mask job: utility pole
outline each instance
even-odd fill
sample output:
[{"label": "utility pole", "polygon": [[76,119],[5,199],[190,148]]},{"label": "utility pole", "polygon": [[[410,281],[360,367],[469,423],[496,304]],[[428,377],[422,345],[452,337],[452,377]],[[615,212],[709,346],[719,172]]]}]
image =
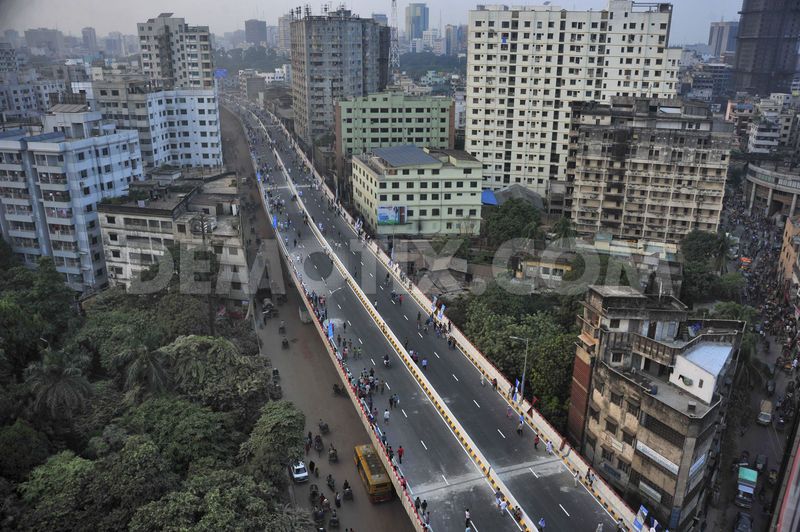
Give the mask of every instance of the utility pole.
[{"label": "utility pole", "polygon": [[525,353],[524,364],[521,382],[520,397],[520,402],[524,400],[524,396],[526,373],[527,368],[528,356],[529,338],[524,338],[513,336],[508,337],[513,340],[525,342]]},{"label": "utility pole", "polygon": [[[211,286],[209,286],[209,290],[207,296],[208,316],[210,336],[215,336],[215,314],[213,302],[213,298]],[[210,251],[210,257],[214,257],[213,247],[206,245],[206,217],[205,213],[200,213],[201,231],[203,247],[203,252],[206,253]],[[213,278],[213,266],[212,261],[216,259],[209,259],[210,275]]]}]

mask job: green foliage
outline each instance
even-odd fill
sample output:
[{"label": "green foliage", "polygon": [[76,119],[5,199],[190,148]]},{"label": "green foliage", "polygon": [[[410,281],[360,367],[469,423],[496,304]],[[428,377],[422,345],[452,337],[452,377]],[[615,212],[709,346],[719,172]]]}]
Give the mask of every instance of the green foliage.
[{"label": "green foliage", "polygon": [[178,472],[185,472],[193,461],[208,458],[223,464],[234,455],[241,439],[229,414],[214,412],[207,408],[176,397],[162,397],[148,400],[135,408],[122,418],[119,423],[130,432],[148,435],[160,447],[161,453],[175,465]]},{"label": "green foliage", "polygon": [[71,418],[74,413],[81,410],[91,392],[91,385],[83,374],[85,363],[70,356],[62,351],[52,351],[48,350],[42,360],[31,365],[26,371],[26,382],[29,386],[34,397],[33,409],[46,415],[52,420],[59,418]]},{"label": "green foliage", "polygon": [[421,53],[411,53],[403,54],[400,59],[402,70],[407,75],[413,79],[417,79],[425,74],[430,70],[454,73],[466,73],[466,58],[459,58],[455,56],[440,56],[436,55],[431,52],[423,52]]},{"label": "green foliage", "polygon": [[165,365],[166,356],[159,350],[151,350],[142,345],[133,349],[129,348],[118,354],[114,359],[114,363],[118,372],[123,376],[124,388],[126,392],[126,401],[131,402],[137,402],[145,396],[159,394],[165,392],[170,386],[170,380]]},{"label": "green foliage", "polygon": [[498,207],[486,211],[484,218],[483,231],[491,245],[497,246],[513,238],[533,238],[540,223],[540,214],[534,206],[521,199],[515,198],[507,201]]},{"label": "green foliage", "polygon": [[686,262],[707,262],[712,258],[718,241],[718,237],[715,233],[710,233],[698,230],[693,230],[685,236],[681,243],[680,248]]},{"label": "green foliage", "polygon": [[186,482],[181,490],[172,492],[163,497],[140,508],[131,521],[129,529],[131,532],[205,530],[272,530],[269,526],[271,510],[268,501],[271,497],[270,489],[265,484],[256,482],[252,477],[232,471],[214,471],[209,473],[193,477]]},{"label": "green foliage", "polygon": [[261,357],[243,357],[229,340],[221,338],[198,336],[184,336],[161,349],[169,358],[173,378],[177,391],[192,400],[197,401],[218,411],[235,412],[239,418],[247,420],[254,419],[260,407],[266,400],[267,387],[271,379],[267,361]]},{"label": "green foliage", "polygon": [[179,336],[196,335],[205,335],[209,333],[207,318],[208,314],[207,302],[199,298],[177,292],[170,292],[161,297],[156,307],[156,315],[162,326],[167,338],[173,339]]},{"label": "green foliage", "polygon": [[303,435],[305,416],[290,403],[286,401],[269,402],[262,408],[261,415],[247,440],[240,446],[239,459],[247,471],[260,481],[266,481],[277,487],[284,487],[287,479],[285,469],[292,460],[301,458],[303,451]]},{"label": "green foliage", "polygon": [[715,284],[716,288],[717,297],[723,300],[732,301],[740,300],[742,294],[745,287],[746,281],[743,275],[739,272],[732,272],[721,275],[717,280]]},{"label": "green foliage", "polygon": [[[81,449],[88,444],[92,438],[102,435],[106,426],[115,418],[123,413],[126,405],[123,395],[117,388],[114,382],[109,380],[92,382],[93,393],[85,408],[72,419],[72,429]],[[96,450],[87,451],[84,456],[96,457],[98,455]]]},{"label": "green foliage", "polygon": [[251,68],[263,71],[272,71],[290,61],[286,58],[278,55],[274,49],[266,49],[262,46],[255,46],[244,50],[237,48],[229,50],[220,50],[214,51],[214,62],[215,68],[221,68],[228,69],[228,76],[235,76],[239,70]]},{"label": "green foliage", "polygon": [[13,425],[2,427],[0,431],[0,449],[4,449],[0,456],[0,476],[17,481],[22,480],[36,466],[42,463],[49,457],[49,441],[45,435],[37,431],[24,420],[17,420]]}]

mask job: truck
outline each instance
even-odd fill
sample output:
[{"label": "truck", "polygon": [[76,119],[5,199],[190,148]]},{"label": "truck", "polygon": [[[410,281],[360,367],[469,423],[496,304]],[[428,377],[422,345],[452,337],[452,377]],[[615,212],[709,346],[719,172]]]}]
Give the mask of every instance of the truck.
[{"label": "truck", "polygon": [[746,467],[740,467],[738,471],[738,490],[735,499],[735,505],[744,508],[751,508],[753,504],[754,494],[758,477],[757,471]]}]

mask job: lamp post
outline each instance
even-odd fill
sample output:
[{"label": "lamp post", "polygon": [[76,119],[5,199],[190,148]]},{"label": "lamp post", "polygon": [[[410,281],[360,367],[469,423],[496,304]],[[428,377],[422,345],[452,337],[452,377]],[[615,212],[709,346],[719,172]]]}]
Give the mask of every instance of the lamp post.
[{"label": "lamp post", "polygon": [[525,382],[527,366],[528,356],[529,338],[524,338],[513,336],[508,337],[513,340],[525,342],[525,355],[523,371],[521,382],[520,399],[520,403],[524,398]]}]

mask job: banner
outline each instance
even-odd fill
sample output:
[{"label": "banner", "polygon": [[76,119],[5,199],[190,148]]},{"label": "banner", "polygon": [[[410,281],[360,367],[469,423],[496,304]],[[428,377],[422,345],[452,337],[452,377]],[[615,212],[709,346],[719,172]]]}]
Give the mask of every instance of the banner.
[{"label": "banner", "polygon": [[406,206],[379,206],[377,209],[377,225],[404,225],[406,222]]}]

